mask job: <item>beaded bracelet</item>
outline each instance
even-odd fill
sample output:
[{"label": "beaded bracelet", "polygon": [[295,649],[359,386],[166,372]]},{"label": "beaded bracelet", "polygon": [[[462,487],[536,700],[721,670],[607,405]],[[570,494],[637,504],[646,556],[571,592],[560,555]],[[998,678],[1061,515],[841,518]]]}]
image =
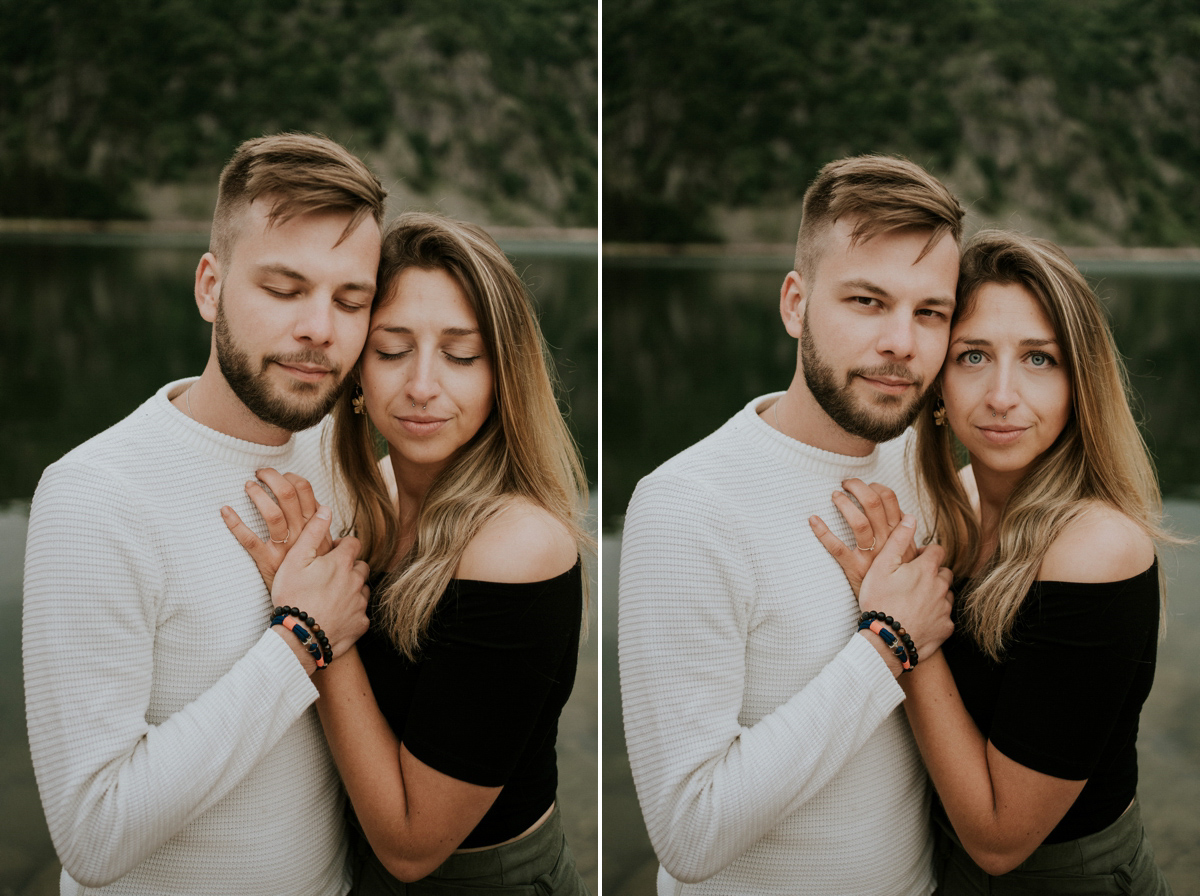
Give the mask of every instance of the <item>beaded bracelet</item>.
[{"label": "beaded bracelet", "polygon": [[314,659],[318,668],[323,668],[327,665],[324,659],[321,648],[309,632],[297,623],[297,619],[289,615],[274,616],[271,621],[271,626],[281,625],[293,632]]},{"label": "beaded bracelet", "polygon": [[865,619],[860,619],[858,630],[868,629],[879,635],[886,645],[902,664],[902,672],[911,670],[916,664],[915,660],[910,658],[904,646],[893,632],[887,628],[881,619]]},{"label": "beaded bracelet", "polygon": [[868,627],[871,620],[878,620],[893,629],[896,635],[903,643],[910,658],[913,667],[917,666],[918,656],[914,642],[903,627],[890,616],[880,611],[865,611],[860,617],[859,624],[860,629]]},{"label": "beaded bracelet", "polygon": [[319,644],[324,661],[324,665],[329,665],[333,659],[333,652],[327,636],[313,617],[297,608],[285,606],[273,608],[272,615],[276,617],[289,616],[296,617],[306,623]]}]

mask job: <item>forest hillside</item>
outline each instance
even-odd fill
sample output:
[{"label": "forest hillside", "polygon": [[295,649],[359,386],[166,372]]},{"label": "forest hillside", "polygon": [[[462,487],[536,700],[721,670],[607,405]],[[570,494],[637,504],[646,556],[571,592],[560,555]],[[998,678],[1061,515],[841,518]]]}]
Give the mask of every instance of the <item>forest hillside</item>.
[{"label": "forest hillside", "polygon": [[1191,0],[843,0],[836,4],[787,0],[605,0],[603,26],[604,227],[606,241],[792,240],[804,188],[824,162],[852,153],[899,153],[925,165],[955,188],[978,221],[1029,229],[1074,245],[1200,245],[1200,6]]},{"label": "forest hillside", "polygon": [[407,0],[401,4],[384,0],[172,0],[0,0],[0,194],[0,217],[205,220],[211,215],[217,173],[240,141],[284,129],[323,132],[348,145],[380,171],[396,205],[431,205],[490,224],[596,227],[597,5],[587,0]]}]

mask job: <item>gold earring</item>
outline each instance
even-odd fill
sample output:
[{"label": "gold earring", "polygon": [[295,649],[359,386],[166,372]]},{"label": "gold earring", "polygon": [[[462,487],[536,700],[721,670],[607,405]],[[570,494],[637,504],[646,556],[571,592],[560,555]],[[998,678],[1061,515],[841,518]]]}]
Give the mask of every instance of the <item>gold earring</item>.
[{"label": "gold earring", "polygon": [[352,400],[353,409],[355,414],[360,415],[365,414],[365,399],[360,385],[356,385],[354,394]]},{"label": "gold earring", "polygon": [[933,414],[933,419],[936,426],[945,426],[947,423],[947,412],[943,400],[938,397]]}]

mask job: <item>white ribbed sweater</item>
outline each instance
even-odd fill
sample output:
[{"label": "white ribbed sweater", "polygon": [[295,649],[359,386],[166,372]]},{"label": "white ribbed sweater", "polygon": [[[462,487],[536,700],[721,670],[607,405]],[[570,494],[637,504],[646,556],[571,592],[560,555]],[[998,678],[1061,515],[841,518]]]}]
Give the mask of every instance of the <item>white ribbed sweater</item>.
[{"label": "white ribbed sweater", "polygon": [[320,449],[322,427],[298,434],[282,447],[262,446],[225,436],[197,423],[168,403],[183,382],[166,385],[130,416],[72,451],[44,472],[31,507],[25,568],[23,643],[28,730],[35,772],[52,839],[63,865],[62,894],[304,894],[338,896],[348,889],[340,783],[312,704],[318,693],[287,643],[267,629],[272,604],[254,563],[230,534],[218,512],[227,503],[260,535],[266,530],[243,487],[265,465],[305,475],[322,501],[332,502],[332,480]]},{"label": "white ribbed sweater", "polygon": [[866,458],[843,457],[807,446],[772,429],[756,415],[774,396],[756,398],[715,433],[672,459],[640,482],[629,507],[622,540],[619,604],[620,678],[629,757],[648,832],[660,861],[658,892],[694,894],[785,894],[923,896],[932,890],[928,781],[902,710],[903,693],[875,648],[855,631],[859,607],[839,567],[812,534],[806,519],[816,513],[846,542],[852,537],[830,497],[851,476],[890,485],[906,511],[916,512],[915,493],[903,459],[906,438],[880,446]]}]

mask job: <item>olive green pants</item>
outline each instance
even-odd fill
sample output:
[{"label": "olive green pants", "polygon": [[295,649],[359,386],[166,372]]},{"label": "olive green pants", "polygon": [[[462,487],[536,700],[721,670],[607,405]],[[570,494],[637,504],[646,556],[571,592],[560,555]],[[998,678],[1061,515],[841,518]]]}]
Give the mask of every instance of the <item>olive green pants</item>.
[{"label": "olive green pants", "polygon": [[936,896],[1035,896],[1039,894],[1062,894],[1072,896],[1171,896],[1171,888],[1158,868],[1144,829],[1137,802],[1107,828],[1079,839],[1039,847],[1013,871],[997,876],[987,875],[969,856],[951,826],[940,804],[935,800],[933,815],[935,840],[935,872],[939,886]]},{"label": "olive green pants", "polygon": [[392,876],[373,853],[352,812],[347,812],[350,819],[350,865],[354,881],[349,896],[499,896],[588,896],[588,892],[576,869],[575,861],[564,836],[558,806],[537,830],[515,842],[480,851],[453,854],[427,877],[412,883],[405,883]]}]

